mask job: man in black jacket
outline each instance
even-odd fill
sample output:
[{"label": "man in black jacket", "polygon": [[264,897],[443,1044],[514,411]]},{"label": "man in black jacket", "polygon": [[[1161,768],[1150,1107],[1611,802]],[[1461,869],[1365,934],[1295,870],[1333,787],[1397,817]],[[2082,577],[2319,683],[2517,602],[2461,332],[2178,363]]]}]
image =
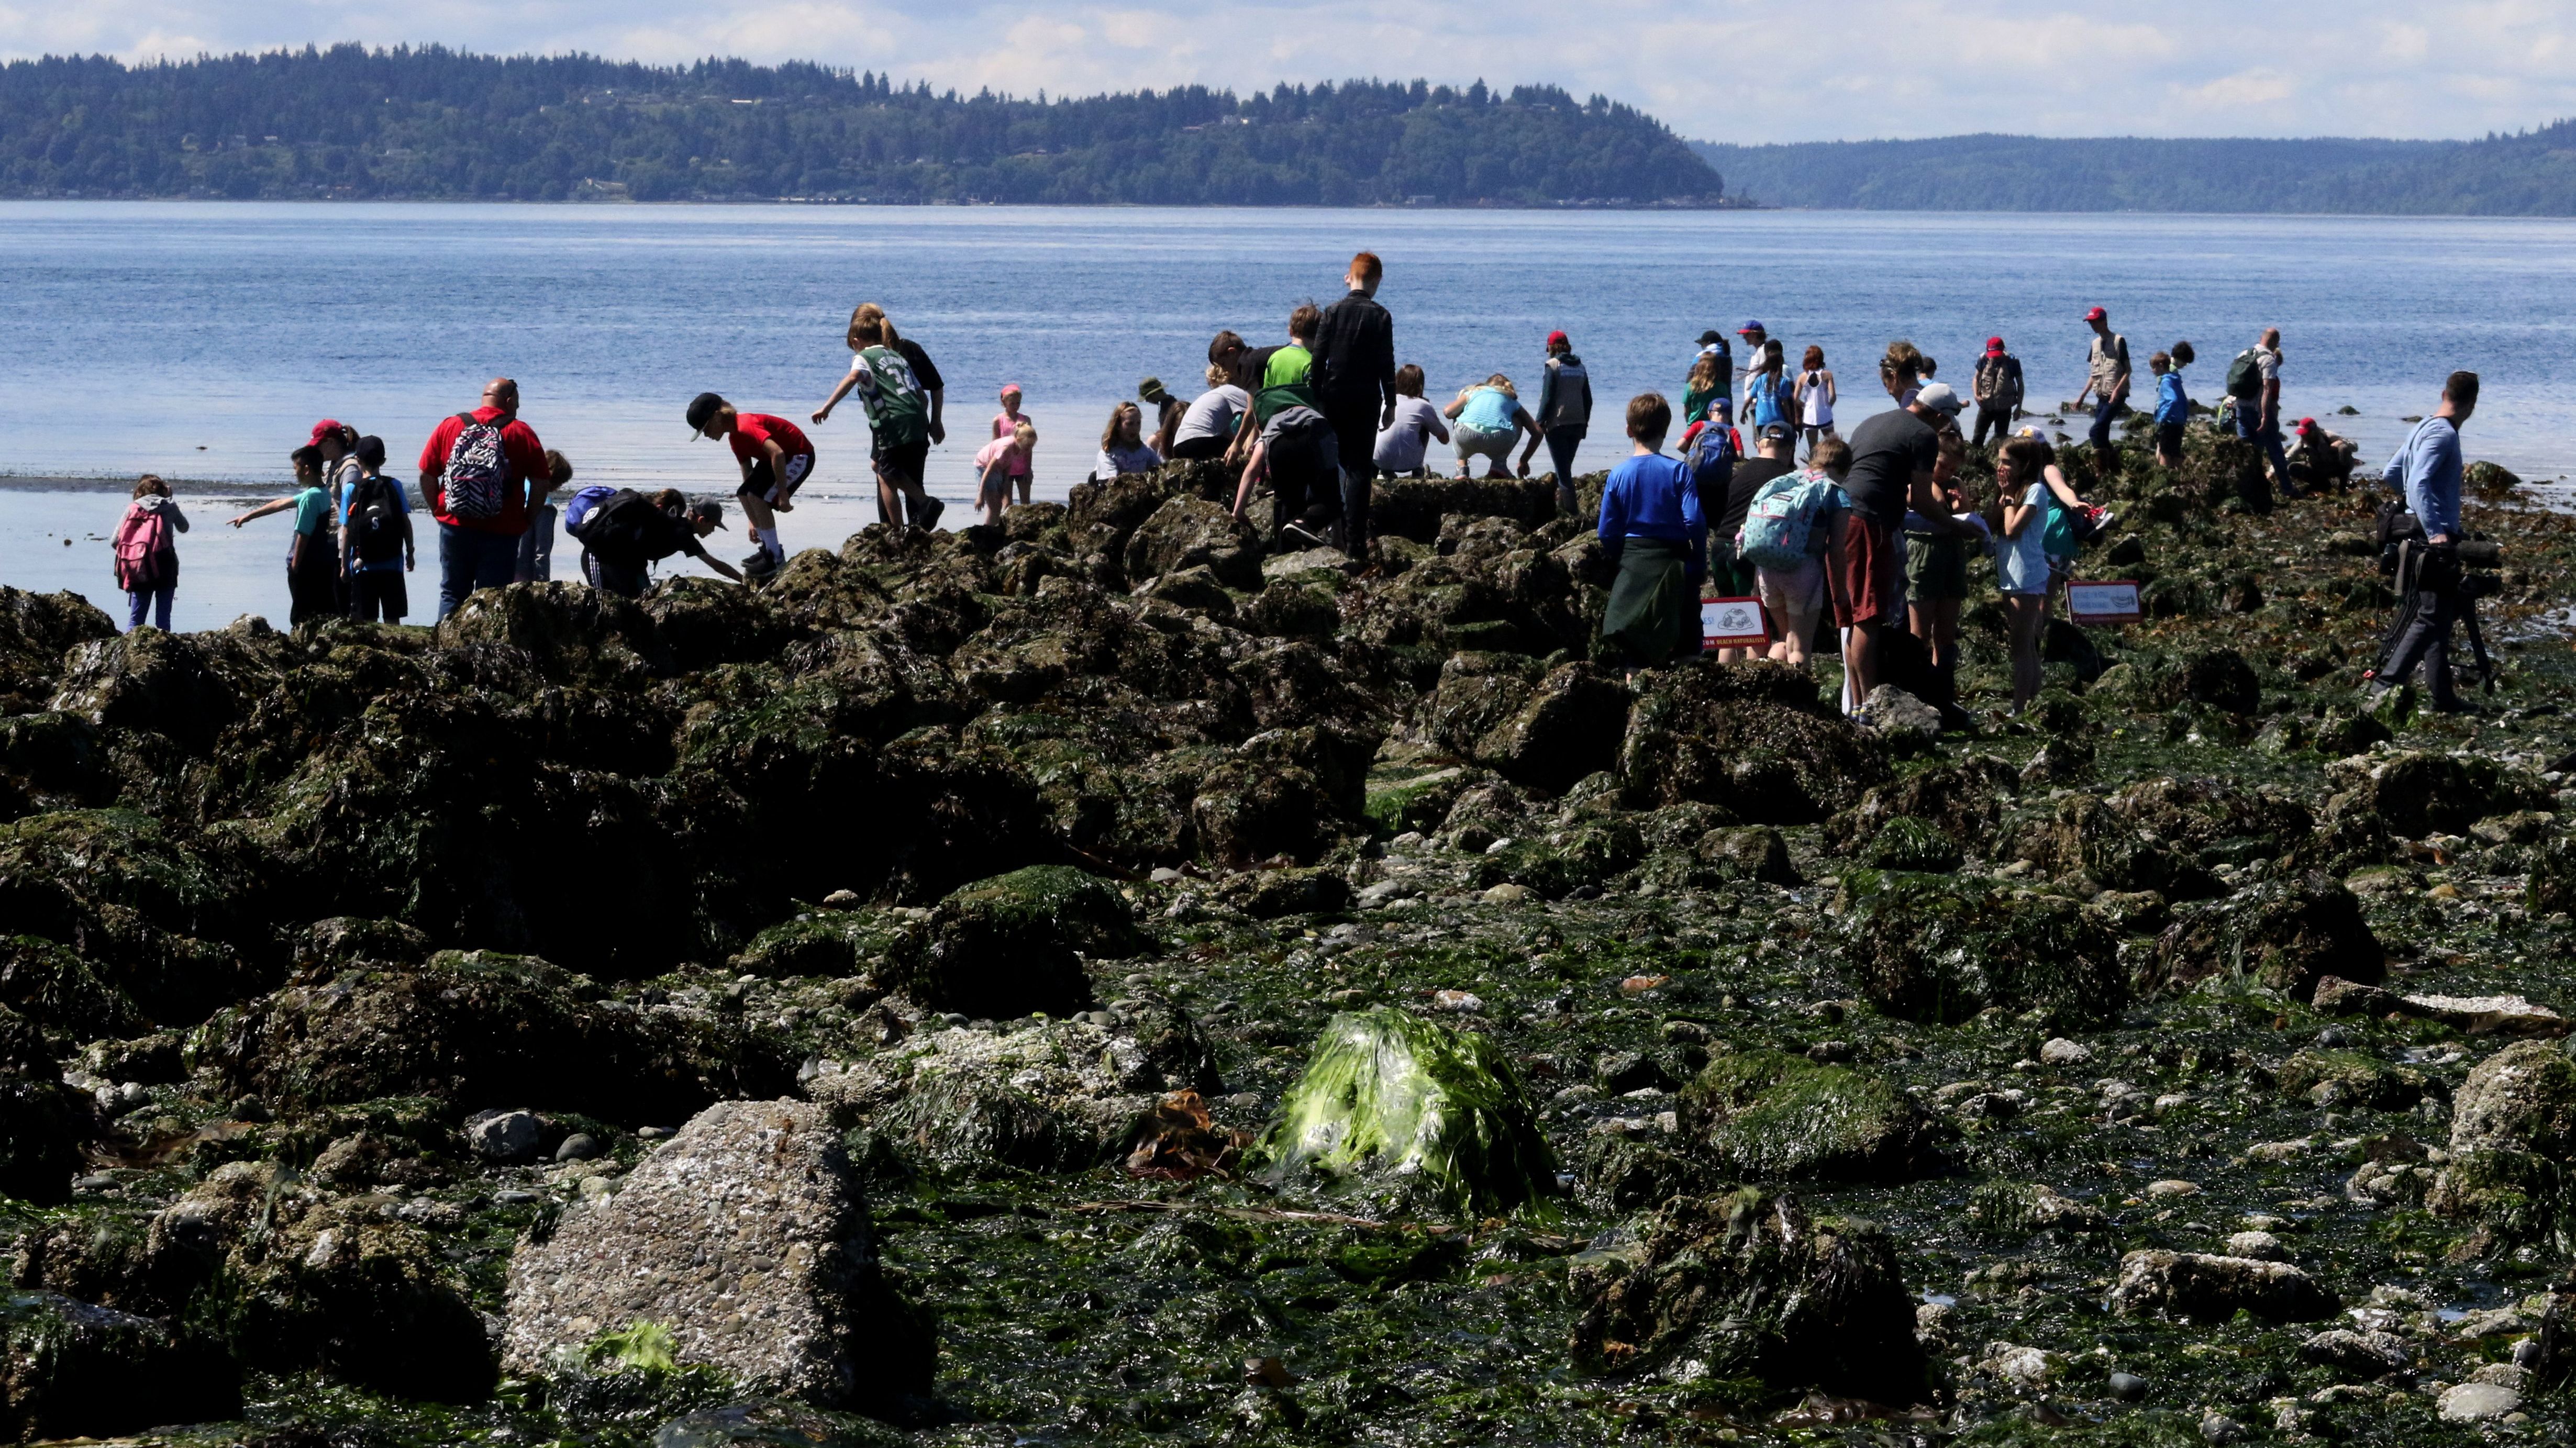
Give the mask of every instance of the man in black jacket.
[{"label": "man in black jacket", "polygon": [[1343,491],[1343,547],[1353,559],[1367,554],[1370,493],[1375,477],[1374,450],[1376,436],[1393,419],[1395,362],[1390,314],[1373,299],[1382,278],[1382,263],[1374,253],[1363,251],[1354,256],[1345,280],[1349,294],[1324,310],[1314,345],[1314,378],[1322,412],[1334,428],[1338,445]]}]

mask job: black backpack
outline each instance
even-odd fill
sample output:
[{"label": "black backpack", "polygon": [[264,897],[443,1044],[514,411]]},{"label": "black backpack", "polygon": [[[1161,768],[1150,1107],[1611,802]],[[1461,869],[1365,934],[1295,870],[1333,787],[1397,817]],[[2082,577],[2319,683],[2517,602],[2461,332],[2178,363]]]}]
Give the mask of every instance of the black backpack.
[{"label": "black backpack", "polygon": [[629,489],[621,489],[592,507],[566,531],[592,553],[620,562],[642,562],[649,531],[658,511],[649,499]]},{"label": "black backpack", "polygon": [[380,475],[358,480],[348,506],[348,525],[353,535],[356,555],[362,563],[379,563],[399,558],[403,547],[403,511],[395,482]]}]

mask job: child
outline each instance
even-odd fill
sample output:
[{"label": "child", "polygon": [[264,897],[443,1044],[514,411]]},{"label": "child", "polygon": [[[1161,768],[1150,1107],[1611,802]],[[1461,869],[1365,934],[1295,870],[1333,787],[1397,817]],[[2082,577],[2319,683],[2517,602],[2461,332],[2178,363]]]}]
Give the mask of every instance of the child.
[{"label": "child", "polygon": [[1186,415],[1187,407],[1169,394],[1157,377],[1147,377],[1140,382],[1138,395],[1142,406],[1155,409],[1155,424],[1145,442],[1160,460],[1169,457],[1168,449],[1179,426]]},{"label": "child", "polygon": [[[978,504],[987,525],[999,525],[1004,509],[1010,504],[1013,476],[1026,479],[1025,470],[1014,474],[1014,466],[1024,469],[1037,439],[1036,429],[1026,417],[1019,417],[1010,432],[989,442],[976,454],[975,463],[978,480]],[[1028,501],[1024,481],[1020,501]]]},{"label": "child", "polygon": [[784,565],[785,557],[775,524],[774,512],[792,511],[792,494],[812,472],[816,455],[805,434],[786,418],[765,414],[741,414],[721,396],[711,392],[698,394],[687,410],[687,421],[697,436],[728,439],[742,474],[737,493],[759,550],[743,562],[746,575],[767,575]]},{"label": "child", "polygon": [[1999,450],[1996,463],[1997,495],[1989,521],[1999,540],[1998,577],[2010,628],[2014,709],[2016,714],[2037,696],[2042,676],[2039,643],[2051,586],[2051,571],[2044,541],[2054,499],[2044,475],[2049,466],[2047,445],[2037,438],[2016,437]]},{"label": "child", "polygon": [[359,472],[344,488],[339,519],[339,548],[349,582],[348,617],[353,621],[399,623],[407,612],[407,590],[403,574],[416,568],[416,545],[405,494],[399,482],[382,474],[386,448],[379,436],[360,437],[352,455]]},{"label": "child", "polygon": [[166,633],[170,628],[173,599],[179,570],[174,533],[188,531],[189,523],[171,496],[167,485],[158,475],[142,474],[133,490],[131,503],[115,534],[117,583],[129,596],[129,629],[142,627],[150,609],[157,627]]},{"label": "child", "polygon": [[1136,403],[1121,402],[1115,405],[1105,425],[1091,480],[1102,483],[1114,482],[1120,475],[1146,472],[1160,465],[1162,459],[1141,437],[1143,423],[1142,414]]},{"label": "child", "polygon": [[340,612],[338,552],[329,528],[331,508],[323,471],[323,450],[311,444],[293,450],[289,457],[299,491],[290,497],[272,500],[228,521],[236,529],[257,518],[292,509],[296,517],[287,561],[291,626],[308,620],[333,616]]},{"label": "child", "polygon": [[1748,507],[1748,524],[1739,534],[1739,550],[1754,527],[1752,517],[1773,511],[1764,505],[1777,495],[1790,499],[1780,512],[1799,511],[1807,518],[1806,546],[1801,556],[1755,562],[1756,588],[1776,636],[1768,656],[1805,672],[1809,667],[1810,649],[1839,579],[1825,565],[1845,530],[1851,507],[1840,483],[1851,467],[1851,449],[1839,436],[1827,435],[1810,448],[1806,470],[1780,476],[1763,485]]},{"label": "child", "polygon": [[1721,354],[1706,351],[1694,359],[1684,389],[1684,422],[1686,426],[1708,420],[1713,402],[1723,402],[1728,396],[1729,381],[1721,372]]},{"label": "child", "polygon": [[1596,533],[1615,574],[1600,632],[1604,643],[1637,666],[1651,667],[1702,652],[1697,592],[1707,570],[1706,521],[1690,466],[1661,452],[1673,415],[1662,395],[1647,392],[1632,399],[1626,410],[1626,435],[1633,441],[1632,456],[1611,471],[1602,495]]},{"label": "child", "polygon": [[880,305],[866,302],[854,310],[845,338],[854,355],[851,368],[811,419],[818,426],[853,389],[858,391],[874,436],[873,460],[877,476],[880,523],[900,530],[905,524],[904,502],[910,502],[910,526],[927,531],[935,528],[945,504],[928,495],[925,484],[927,451],[945,436],[938,414],[941,389],[935,373],[923,376],[929,360],[918,346],[898,337]]},{"label": "child", "polygon": [[1796,395],[1806,442],[1811,454],[1821,438],[1835,435],[1834,405],[1838,397],[1835,375],[1826,366],[1825,354],[1820,346],[1810,345],[1804,351],[1801,374],[1796,385]]},{"label": "child", "polygon": [[2189,416],[2189,402],[2180,375],[2180,366],[2188,363],[2193,355],[2189,342],[2177,342],[2172,352],[2158,351],[2150,356],[2150,367],[2157,380],[2157,401],[2154,417],[2156,432],[2156,463],[2167,468],[2178,467],[2182,460],[2182,439]]},{"label": "child", "polygon": [[[1018,383],[1006,383],[999,394],[1000,413],[992,420],[991,436],[994,441],[1005,441],[1013,437],[1018,427],[1026,421],[1022,414],[1023,390]],[[1017,502],[1025,505],[1031,501],[1033,484],[1032,455],[1027,452],[1013,452],[1010,458],[1010,480],[1017,488]]]}]

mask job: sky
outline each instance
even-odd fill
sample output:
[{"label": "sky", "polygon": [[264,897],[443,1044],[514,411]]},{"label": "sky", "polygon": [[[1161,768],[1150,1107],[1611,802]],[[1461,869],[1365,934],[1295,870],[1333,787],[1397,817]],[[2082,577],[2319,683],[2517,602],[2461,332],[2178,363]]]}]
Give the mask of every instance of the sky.
[{"label": "sky", "polygon": [[574,50],[668,64],[719,54],[761,61],[804,59],[957,88],[1060,95],[1201,83],[1240,91],[1344,77],[1553,84],[1638,105],[1690,138],[1743,143],[1934,136],[1986,131],[2048,135],[2469,137],[2576,116],[2576,4],[2566,0],[2455,0],[2443,6],[2370,0],[2163,0],[2153,5],[2069,4],[2059,0],[1775,0],[1768,4],[1695,6],[1663,0],[1488,0],[1435,4],[1379,0],[1122,0],[1082,7],[968,0],[293,0],[0,0],[0,58],[99,51],[130,60],[352,40],[378,45],[436,42],[499,54]]}]

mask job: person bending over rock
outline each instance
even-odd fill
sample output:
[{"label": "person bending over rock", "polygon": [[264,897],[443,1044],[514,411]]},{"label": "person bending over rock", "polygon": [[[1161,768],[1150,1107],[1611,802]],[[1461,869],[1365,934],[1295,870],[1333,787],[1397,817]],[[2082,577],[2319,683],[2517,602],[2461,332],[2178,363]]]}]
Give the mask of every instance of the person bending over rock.
[{"label": "person bending over rock", "polygon": [[696,435],[728,440],[742,476],[737,491],[757,550],[745,560],[744,567],[757,574],[770,574],[785,563],[774,514],[793,510],[792,495],[814,470],[815,449],[802,431],[784,417],[758,413],[742,414],[717,393],[700,393],[689,405],[686,419]]},{"label": "person bending over rock", "polygon": [[910,525],[925,530],[934,529],[945,505],[928,494],[925,486],[927,450],[945,437],[941,414],[944,392],[942,379],[922,347],[899,336],[880,305],[866,302],[854,310],[845,338],[854,355],[850,370],[809,420],[819,426],[854,388],[859,394],[874,436],[872,457],[877,477],[880,522],[893,529],[905,526],[904,499],[911,503]]},{"label": "person bending over rock", "polygon": [[723,576],[742,583],[744,575],[706,551],[700,539],[725,525],[721,503],[690,502],[678,490],[666,489],[647,497],[622,488],[594,502],[571,527],[572,535],[583,544],[583,575],[597,589],[631,598],[641,597],[648,582],[649,565],[682,552],[699,558]]}]

